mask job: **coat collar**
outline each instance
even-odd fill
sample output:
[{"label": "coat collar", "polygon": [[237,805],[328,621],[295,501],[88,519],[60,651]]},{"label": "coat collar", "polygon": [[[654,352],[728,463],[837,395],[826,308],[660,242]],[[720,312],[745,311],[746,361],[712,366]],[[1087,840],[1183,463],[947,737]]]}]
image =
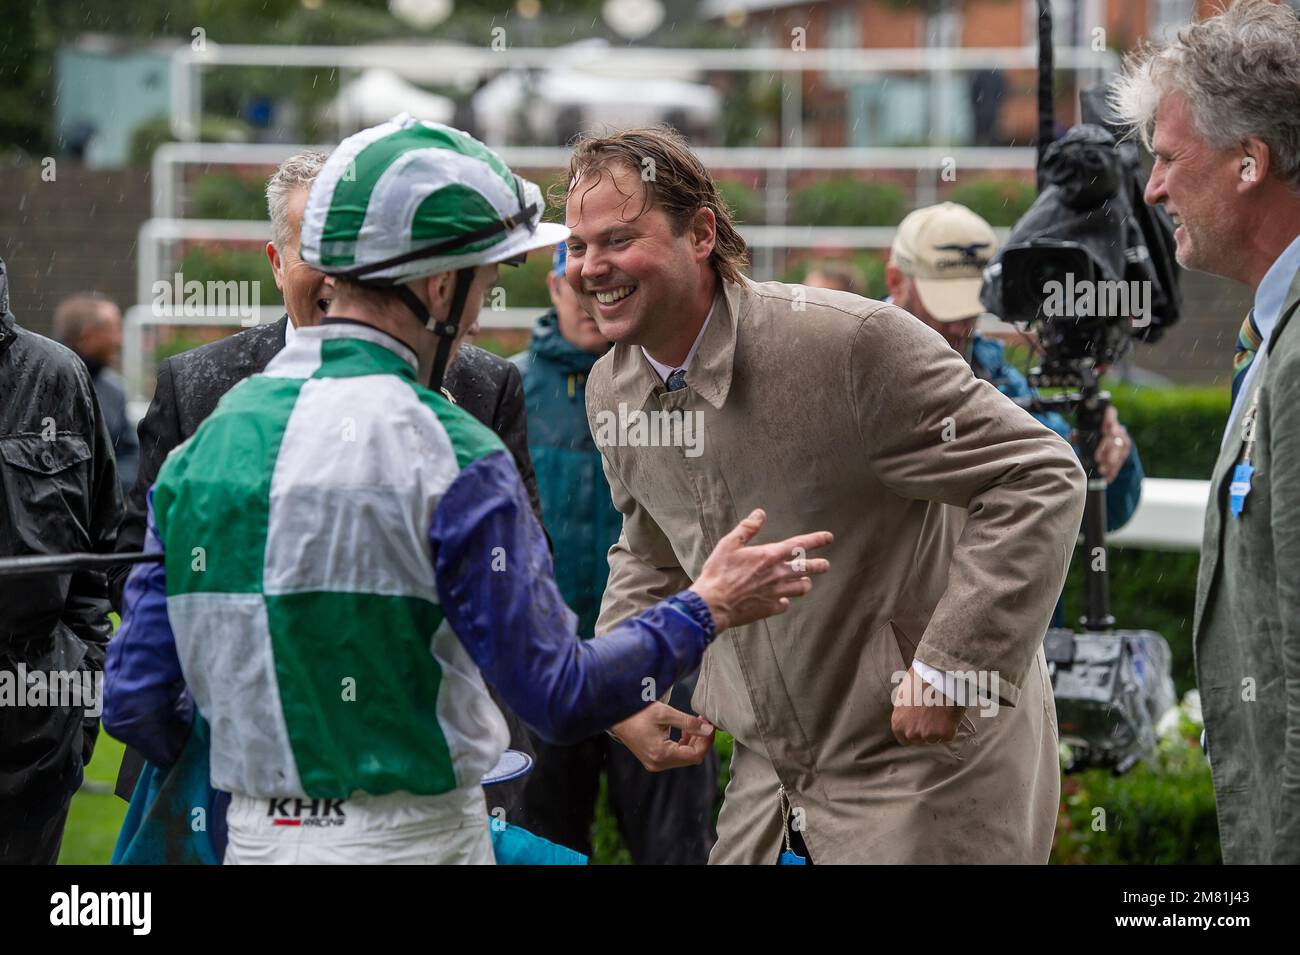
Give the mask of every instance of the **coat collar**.
[{"label": "coat collar", "polygon": [[[749,309],[753,295],[748,279],[742,279],[742,284],[720,281],[721,307],[715,307],[700,340],[686,373],[686,384],[717,410],[722,408],[728,395],[733,373],[738,328],[741,318]],[[617,393],[636,397],[642,405],[655,391],[663,389],[663,383],[637,346],[620,343],[614,347],[612,355],[612,382]]]}]

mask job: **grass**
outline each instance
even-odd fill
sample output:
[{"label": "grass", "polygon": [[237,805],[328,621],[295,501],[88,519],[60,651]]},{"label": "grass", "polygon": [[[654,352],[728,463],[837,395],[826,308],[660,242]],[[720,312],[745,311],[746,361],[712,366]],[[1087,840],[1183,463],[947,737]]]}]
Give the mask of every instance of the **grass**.
[{"label": "grass", "polygon": [[87,766],[82,788],[73,796],[59,858],[59,864],[108,864],[128,805],[112,793],[124,750],[124,745],[106,734],[101,728],[91,763]]}]

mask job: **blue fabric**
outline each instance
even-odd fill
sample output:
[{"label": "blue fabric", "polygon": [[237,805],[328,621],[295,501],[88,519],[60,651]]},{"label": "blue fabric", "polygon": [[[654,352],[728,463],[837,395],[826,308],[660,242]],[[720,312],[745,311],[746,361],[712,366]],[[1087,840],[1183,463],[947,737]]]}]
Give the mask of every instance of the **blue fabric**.
[{"label": "blue fabric", "polygon": [[[209,769],[209,731],[205,720],[196,715],[191,733],[177,761],[167,769],[146,761],[140,775],[118,838],[111,862],[115,865],[221,864],[226,844],[226,814],[230,795],[211,788]],[[204,809],[201,818],[194,812],[196,808]]]},{"label": "blue fabric", "polygon": [[[473,462],[456,477],[439,502],[430,531],[439,601],[452,628],[484,676],[514,711],[549,743],[576,743],[631,715],[699,665],[704,650],[714,636],[707,608],[697,594],[687,591],[660,602],[597,640],[578,640],[575,615],[566,606],[555,583],[546,538],[531,509],[514,462],[505,451],[494,451]],[[693,609],[683,613],[681,602]]]},{"label": "blue fabric", "polygon": [[[1005,347],[1001,342],[975,335],[972,342],[972,364],[978,373],[985,377],[1002,393],[1012,398],[1030,398],[1036,393],[1023,374],[1005,360]],[[1130,520],[1139,503],[1143,473],[1137,447],[1134,445],[1113,481],[1109,483],[1106,494],[1106,526],[1108,532],[1116,531]],[[1069,442],[1071,429],[1066,419],[1057,412],[1030,412],[1042,423]]]},{"label": "blue fabric", "polygon": [[554,843],[517,826],[502,823],[494,819],[490,829],[494,854],[498,865],[588,865],[588,856]]},{"label": "blue fabric", "polygon": [[580,636],[593,636],[609,572],[608,553],[621,534],[622,516],[613,505],[600,454],[592,437],[585,408],[585,387],[588,373],[600,356],[577,348],[560,334],[554,310],[536,321],[529,351],[512,358],[522,374],[528,422],[528,447],[535,470],[545,526],[553,545],[554,575],[566,605],[578,615]]},{"label": "blue fabric", "polygon": [[[108,734],[140,751],[148,760],[160,766],[169,766],[177,759],[189,735],[195,714],[194,702],[187,689],[167,613],[165,571],[163,563],[137,564],[132,570],[124,587],[122,625],[109,645],[106,658],[102,723]],[[158,555],[164,551],[156,529],[152,489],[147,497],[147,528],[144,552]]]}]

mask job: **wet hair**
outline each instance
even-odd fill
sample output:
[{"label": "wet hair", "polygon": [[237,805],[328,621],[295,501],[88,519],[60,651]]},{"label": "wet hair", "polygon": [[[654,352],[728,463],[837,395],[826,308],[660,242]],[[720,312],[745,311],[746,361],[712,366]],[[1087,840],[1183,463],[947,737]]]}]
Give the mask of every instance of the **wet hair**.
[{"label": "wet hair", "polygon": [[273,229],[273,240],[277,250],[283,253],[285,248],[297,245],[298,237],[290,234],[287,219],[287,209],[290,196],[297,187],[310,186],[327,160],[327,155],[317,151],[304,151],[288,158],[278,167],[267,183],[266,194],[268,213]]},{"label": "wet hair", "polygon": [[748,249],[732,221],[732,216],[713,179],[679,132],[666,125],[631,129],[606,136],[582,136],[574,144],[567,177],[568,187],[553,198],[562,206],[585,179],[611,173],[612,167],[621,167],[640,177],[644,185],[644,201],[637,216],[657,207],[667,215],[675,235],[682,235],[701,208],[710,208],[716,219],[715,241],[710,260],[720,277],[725,281],[740,282],[743,269],[748,266]]}]

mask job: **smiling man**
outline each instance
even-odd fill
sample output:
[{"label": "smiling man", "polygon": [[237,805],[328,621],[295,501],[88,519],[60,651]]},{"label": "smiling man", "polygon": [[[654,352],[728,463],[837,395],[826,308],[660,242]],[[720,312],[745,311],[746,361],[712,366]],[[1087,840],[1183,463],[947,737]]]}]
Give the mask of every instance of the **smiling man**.
[{"label": "smiling man", "polygon": [[[754,625],[706,653],[692,702],[698,718],[657,702],[612,730],[651,771],[698,764],[711,748],[715,726],[735,737],[730,775],[711,863],[834,862],[1046,862],[1054,828],[1060,789],[1054,711],[1041,643],[1076,537],[1083,506],[1083,475],[1068,444],[980,380],[940,336],[899,308],[845,293],[745,279],[746,250],[709,174],[678,134],[658,127],[579,141],[569,169],[567,279],[614,348],[594,365],[587,386],[587,411],[623,527],[609,555],[610,574],[596,631],[599,636],[697,577],[710,550],[738,517],[762,502],[774,539],[806,525],[833,531],[835,568],[812,598],[786,614]],[[643,412],[699,416],[700,447],[648,446],[621,432],[602,442],[597,420]],[[912,661],[927,664],[939,688],[923,683]]]},{"label": "smiling man", "polygon": [[1231,414],[1211,481],[1194,615],[1193,644],[1225,863],[1300,864],[1300,334],[1292,317],[1300,307],[1300,20],[1286,5],[1239,1],[1219,15],[1188,26],[1167,48],[1146,48],[1132,58],[1113,99],[1121,116],[1139,130],[1156,159],[1144,196],[1149,204],[1163,204],[1176,222],[1176,256],[1182,266],[1238,280],[1253,290],[1253,306],[1241,328],[1233,361]]}]

